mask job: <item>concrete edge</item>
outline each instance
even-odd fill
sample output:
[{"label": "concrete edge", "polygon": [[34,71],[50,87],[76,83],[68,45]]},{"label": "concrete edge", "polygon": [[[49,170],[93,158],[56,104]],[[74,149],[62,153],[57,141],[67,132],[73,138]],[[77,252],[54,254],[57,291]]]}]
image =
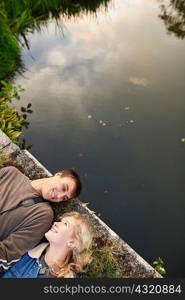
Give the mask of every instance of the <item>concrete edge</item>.
[{"label": "concrete edge", "polygon": [[30,159],[34,161],[37,166],[44,170],[45,173],[49,176],[53,176],[53,174],[46,169],[32,154],[27,150],[22,150]]}]

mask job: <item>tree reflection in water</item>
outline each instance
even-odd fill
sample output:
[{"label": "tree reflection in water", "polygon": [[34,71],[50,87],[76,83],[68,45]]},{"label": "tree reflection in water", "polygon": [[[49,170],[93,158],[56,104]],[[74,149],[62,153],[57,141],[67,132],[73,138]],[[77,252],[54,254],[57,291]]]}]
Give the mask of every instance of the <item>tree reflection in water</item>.
[{"label": "tree reflection in water", "polygon": [[183,39],[185,36],[185,1],[183,0],[167,0],[169,1],[163,0],[158,0],[161,4],[160,6],[161,10],[161,14],[159,16],[164,22],[167,29],[168,33],[172,33],[175,34],[176,37]]},{"label": "tree reflection in water", "polygon": [[5,79],[11,79],[18,70],[24,72],[24,67],[22,64],[20,57],[21,48],[26,46],[29,50],[29,45],[28,34],[36,31],[40,31],[43,26],[47,26],[48,22],[52,20],[55,20],[59,29],[62,29],[64,19],[73,17],[73,18],[81,16],[83,14],[95,14],[98,10],[107,8],[108,4],[111,0],[39,0],[0,0],[0,80]]}]

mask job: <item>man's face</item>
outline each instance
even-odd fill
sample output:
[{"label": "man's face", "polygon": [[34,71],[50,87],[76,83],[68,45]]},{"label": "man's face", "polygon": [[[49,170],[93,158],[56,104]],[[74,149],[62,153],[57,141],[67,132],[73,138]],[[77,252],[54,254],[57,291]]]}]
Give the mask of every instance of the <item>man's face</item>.
[{"label": "man's face", "polygon": [[41,190],[42,196],[44,199],[49,200],[53,202],[59,202],[73,198],[75,193],[76,188],[76,184],[73,178],[69,177],[60,177],[59,175],[55,175],[55,176],[48,178],[46,182],[43,185]]}]

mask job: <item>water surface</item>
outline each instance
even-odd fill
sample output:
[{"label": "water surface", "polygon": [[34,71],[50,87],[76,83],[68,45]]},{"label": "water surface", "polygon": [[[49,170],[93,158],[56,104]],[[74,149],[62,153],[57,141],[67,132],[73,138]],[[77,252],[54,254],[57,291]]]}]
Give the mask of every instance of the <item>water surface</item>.
[{"label": "water surface", "polygon": [[25,132],[26,142],[33,145],[30,151],[52,174],[62,168],[75,168],[82,178],[83,191],[79,198],[85,202],[90,202],[89,208],[101,215],[101,219],[118,234],[145,259],[150,263],[159,256],[164,260],[167,276],[185,277],[185,265],[184,261],[185,245],[184,237],[185,227],[185,204],[184,197],[185,187],[184,182],[185,144],[180,141],[185,135],[185,107],[184,103],[185,93],[184,79],[185,75],[185,45],[184,40],[168,34],[163,21],[158,17],[160,10],[158,1],[139,0],[127,1],[117,0],[110,4],[107,12],[101,11],[97,13],[97,17],[86,16],[73,20],[64,21],[63,34],[56,26],[51,20],[47,29],[29,36],[30,50],[22,53],[25,65],[28,70],[23,77],[17,77],[16,82],[22,85],[26,90],[23,95],[25,105],[31,101],[34,113],[30,117],[30,127]]}]

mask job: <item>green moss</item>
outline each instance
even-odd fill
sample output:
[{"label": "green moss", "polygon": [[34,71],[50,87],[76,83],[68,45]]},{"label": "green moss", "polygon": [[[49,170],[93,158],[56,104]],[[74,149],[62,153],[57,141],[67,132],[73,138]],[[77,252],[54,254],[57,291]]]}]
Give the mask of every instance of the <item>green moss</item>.
[{"label": "green moss", "polygon": [[3,154],[3,152],[4,151],[0,150],[0,168],[7,166],[7,165],[10,161],[10,157],[7,155]]},{"label": "green moss", "polygon": [[3,152],[5,151],[1,150],[0,151],[0,168],[6,167],[9,166],[13,166],[20,170],[23,174],[25,173],[23,168],[18,164],[11,154],[7,154]]},{"label": "green moss", "polygon": [[67,200],[69,201],[66,201],[58,203],[51,203],[54,213],[54,218],[56,221],[59,217],[60,216],[64,214],[64,213],[73,212],[71,211],[76,211],[76,206],[71,200]]},{"label": "green moss", "polygon": [[84,278],[116,278],[117,262],[115,258],[112,253],[113,249],[113,244],[109,241],[104,241],[104,240],[100,238],[96,238],[94,242],[94,246],[92,251],[92,260],[86,271],[82,276]]}]

